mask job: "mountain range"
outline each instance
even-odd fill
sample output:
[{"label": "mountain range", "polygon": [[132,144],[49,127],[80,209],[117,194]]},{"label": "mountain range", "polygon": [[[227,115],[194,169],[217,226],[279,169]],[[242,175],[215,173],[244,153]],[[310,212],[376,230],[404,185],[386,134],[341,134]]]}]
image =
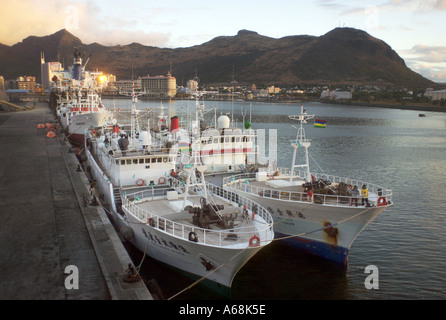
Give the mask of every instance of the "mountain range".
[{"label": "mountain range", "polygon": [[319,37],[306,35],[289,36],[277,39],[264,36],[252,31],[242,30],[234,36],[221,36],[199,45],[183,48],[161,48],[133,43],[128,45],[106,46],[97,43],[83,44],[81,40],[64,29],[50,35],[41,37],[30,36],[18,43],[11,46],[0,44],[0,74],[9,79],[24,75],[33,75],[40,80],[40,53],[44,52],[46,61],[60,61],[67,67],[72,65],[74,48],[78,48],[84,55],[84,62],[90,57],[86,70],[96,70],[116,75],[118,80],[132,79],[140,76],[165,74],[169,71],[176,77],[178,85],[184,85],[188,80],[198,76],[201,84],[210,85],[228,84],[235,80],[238,84],[275,85],[309,85],[313,84],[332,85],[376,85],[382,87],[399,87],[414,88],[439,87],[436,83],[429,80],[407,67],[404,61],[389,45],[361,30],[350,28],[336,28]]}]

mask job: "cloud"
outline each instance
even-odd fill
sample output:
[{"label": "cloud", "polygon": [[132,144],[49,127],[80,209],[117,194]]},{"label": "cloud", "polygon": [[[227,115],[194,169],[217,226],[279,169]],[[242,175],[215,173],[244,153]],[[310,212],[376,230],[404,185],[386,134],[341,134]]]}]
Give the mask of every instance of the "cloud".
[{"label": "cloud", "polygon": [[431,63],[441,63],[446,62],[446,46],[433,46],[422,44],[417,44],[410,49],[401,51],[403,54],[409,56],[411,60],[417,61],[421,61]]},{"label": "cloud", "polygon": [[[66,0],[56,1],[50,3],[28,0],[2,0],[0,16],[0,42],[9,45],[14,44],[31,35],[42,36],[55,32],[63,28],[64,22],[64,9],[70,2]],[[51,6],[51,10],[48,10],[48,6]]]},{"label": "cloud", "polygon": [[[168,45],[171,37],[170,33],[150,30],[150,21],[160,12],[168,8],[151,11],[143,10],[135,4],[125,8],[134,14],[120,10],[108,10],[106,6],[110,6],[110,2],[93,1],[55,0],[2,0],[0,18],[0,44],[12,45],[31,35],[40,36],[45,36],[62,29],[66,29],[87,44],[97,42],[106,45],[126,44],[137,42],[142,44],[163,47]],[[175,23],[170,20],[164,23]]]},{"label": "cloud", "polygon": [[405,60],[407,64],[411,69],[436,82],[446,82],[446,46],[434,46],[422,44],[418,44],[409,49],[400,51],[401,55]]}]

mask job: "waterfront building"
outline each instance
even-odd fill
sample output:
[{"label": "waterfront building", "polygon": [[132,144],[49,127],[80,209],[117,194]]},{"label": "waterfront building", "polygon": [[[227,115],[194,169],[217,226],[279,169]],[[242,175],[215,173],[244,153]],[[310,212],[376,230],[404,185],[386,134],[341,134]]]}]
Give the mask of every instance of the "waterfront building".
[{"label": "waterfront building", "polygon": [[156,76],[147,76],[141,78],[141,84],[142,90],[145,90],[147,95],[153,97],[175,97],[176,93],[176,78],[172,76],[170,72],[165,76],[160,75]]},{"label": "waterfront building", "polygon": [[322,90],[320,98],[323,99],[329,99],[333,100],[344,99],[348,100],[352,99],[352,93],[348,91],[341,91],[333,90],[335,91],[327,90]]},{"label": "waterfront building", "polygon": [[446,100],[446,90],[444,89],[442,90],[430,90],[426,91],[425,96],[431,99],[432,101],[444,99]]},{"label": "waterfront building", "polygon": [[118,93],[121,92],[131,92],[133,87],[136,91],[142,90],[141,89],[141,80],[137,79],[139,80],[126,80],[112,81],[108,82],[108,87],[111,92],[114,88]]},{"label": "waterfront building", "polygon": [[62,64],[59,62],[45,62],[45,60],[43,54],[41,56],[41,82],[45,89],[50,89],[53,81],[51,80],[56,76],[59,80],[61,77],[61,72],[63,72]]},{"label": "waterfront building", "polygon": [[188,80],[186,85],[187,89],[188,89],[194,92],[195,91],[198,89],[198,82],[195,80]]},{"label": "waterfront building", "polygon": [[268,92],[268,94],[277,94],[281,92],[281,89],[274,86],[271,86],[267,88]]},{"label": "waterfront building", "polygon": [[34,91],[36,86],[35,76],[26,76],[24,77],[19,77],[17,80],[17,89]]}]

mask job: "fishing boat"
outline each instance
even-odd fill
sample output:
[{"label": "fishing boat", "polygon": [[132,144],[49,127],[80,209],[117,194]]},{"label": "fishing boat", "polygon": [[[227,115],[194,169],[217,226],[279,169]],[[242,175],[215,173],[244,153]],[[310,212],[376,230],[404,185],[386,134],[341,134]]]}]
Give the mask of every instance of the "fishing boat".
[{"label": "fishing boat", "polygon": [[63,129],[66,131],[68,139],[72,145],[79,147],[84,145],[85,139],[85,132],[91,127],[96,127],[101,126],[109,122],[115,117],[113,111],[105,108],[97,91],[91,88],[78,87],[74,89],[65,90],[61,95],[56,108],[56,114]]},{"label": "fishing boat", "polygon": [[80,50],[74,49],[74,57],[73,66],[70,71],[64,72],[65,76],[55,77],[55,91],[58,98],[56,109],[56,115],[71,144],[76,147],[83,147],[85,140],[85,131],[90,127],[102,126],[107,122],[111,121],[114,117],[113,111],[104,107],[99,92],[98,78],[101,73],[97,72],[89,72],[85,70],[89,60],[83,65]]},{"label": "fishing boat", "polygon": [[290,115],[289,118],[298,122],[296,140],[291,141],[290,146],[293,150],[293,158],[290,168],[272,168],[268,170],[261,170],[252,174],[238,174],[224,178],[223,188],[249,198],[268,209],[273,216],[274,220],[275,237],[306,251],[336,262],[344,266],[348,266],[348,253],[354,241],[361,231],[383,211],[393,204],[392,194],[391,190],[372,183],[350,178],[339,177],[310,171],[309,154],[310,140],[306,138],[304,125],[315,116],[307,114],[302,105],[300,115]]},{"label": "fishing boat", "polygon": [[[244,171],[249,166],[256,162],[255,156],[258,152],[256,146],[257,132],[251,128],[251,123],[249,120],[243,121],[243,127],[239,128],[234,125],[234,121],[226,114],[222,114],[217,117],[216,109],[206,109],[204,103],[199,101],[199,95],[197,92],[196,96],[194,109],[184,117],[189,118],[185,120],[183,116],[174,116],[169,119],[164,113],[164,108],[161,106],[159,115],[157,117],[157,123],[151,126],[151,133],[152,139],[158,143],[169,147],[173,145],[177,145],[181,157],[188,159],[191,157],[191,150],[198,150],[202,163],[208,166],[205,174],[210,178],[214,178],[212,182],[221,185],[221,176],[226,174]],[[213,121],[205,122],[205,115],[214,110]],[[220,177],[215,180],[215,176]],[[216,182],[220,179],[219,183]]]},{"label": "fishing boat", "polygon": [[262,248],[270,243],[274,238],[273,219],[267,210],[253,201],[206,182],[204,173],[207,169],[200,159],[199,148],[192,150],[188,162],[177,163],[177,145],[167,146],[152,139],[149,128],[141,130],[143,126],[137,123],[136,95],[132,95],[132,119],[130,128],[125,129],[118,123],[88,131],[85,146],[89,170],[95,182],[95,190],[100,192],[100,197],[107,205],[111,219],[124,238],[132,243],[142,252],[155,259],[195,277],[206,279],[207,284],[219,291],[230,288],[234,277],[239,269]]}]

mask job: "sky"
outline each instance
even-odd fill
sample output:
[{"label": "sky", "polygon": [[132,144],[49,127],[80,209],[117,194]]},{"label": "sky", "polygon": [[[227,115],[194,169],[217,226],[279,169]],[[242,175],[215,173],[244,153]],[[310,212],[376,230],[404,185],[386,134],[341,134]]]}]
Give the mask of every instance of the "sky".
[{"label": "sky", "polygon": [[446,82],[446,0],[376,0],[372,1],[342,0],[268,0],[227,0],[223,1],[181,0],[158,1],[148,0],[0,0],[0,44],[12,45],[31,35],[38,36],[50,35],[62,29],[66,29],[86,44],[96,42],[106,46],[124,45],[136,42],[145,45],[167,48],[188,47],[201,44],[219,36],[234,36],[240,30],[245,29],[257,32],[262,35],[275,38],[293,35],[305,35],[320,36],[337,27],[349,27],[363,30],[375,37],[384,41],[402,57],[411,69],[436,82]]}]

